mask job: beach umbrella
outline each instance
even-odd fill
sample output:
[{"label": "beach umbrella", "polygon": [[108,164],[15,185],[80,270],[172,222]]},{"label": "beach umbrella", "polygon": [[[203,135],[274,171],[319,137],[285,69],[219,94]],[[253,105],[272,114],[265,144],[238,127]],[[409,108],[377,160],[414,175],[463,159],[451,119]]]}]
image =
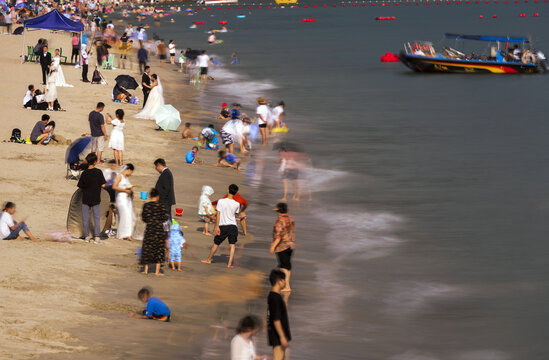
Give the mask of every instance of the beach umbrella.
[{"label": "beach umbrella", "polygon": [[169,130],[176,131],[181,122],[180,114],[178,110],[171,105],[160,105],[154,115],[155,120],[157,125],[164,130]]},{"label": "beach umbrella", "polygon": [[126,89],[135,89],[139,86],[136,80],[132,77],[128,75],[118,75],[115,80],[118,85]]},{"label": "beach umbrella", "polygon": [[88,152],[90,152],[90,145],[92,140],[92,136],[87,136],[83,137],[80,137],[70,144],[66,152],[65,161],[66,163],[70,164],[78,162],[81,154]]}]

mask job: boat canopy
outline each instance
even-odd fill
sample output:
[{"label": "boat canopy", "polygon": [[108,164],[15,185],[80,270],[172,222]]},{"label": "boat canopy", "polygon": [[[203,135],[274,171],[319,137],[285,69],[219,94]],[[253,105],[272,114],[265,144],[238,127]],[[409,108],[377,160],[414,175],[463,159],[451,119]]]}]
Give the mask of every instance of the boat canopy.
[{"label": "boat canopy", "polygon": [[446,33],[445,36],[446,38],[455,39],[471,40],[484,41],[493,41],[493,42],[497,41],[501,42],[518,43],[529,43],[529,39],[521,37],[499,36],[475,35],[468,35],[460,34]]}]

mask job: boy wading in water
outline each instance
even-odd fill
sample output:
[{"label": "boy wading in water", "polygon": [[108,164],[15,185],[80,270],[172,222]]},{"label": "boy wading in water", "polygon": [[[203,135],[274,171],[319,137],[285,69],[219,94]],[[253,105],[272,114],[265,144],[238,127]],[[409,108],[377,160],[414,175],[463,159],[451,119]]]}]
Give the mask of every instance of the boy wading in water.
[{"label": "boy wading in water", "polygon": [[237,194],[239,189],[237,185],[231,184],[228,189],[227,198],[220,199],[217,203],[217,214],[216,223],[214,231],[214,244],[207,259],[201,261],[202,263],[211,264],[211,261],[219,246],[227,237],[229,238],[230,250],[230,254],[227,267],[232,269],[235,250],[235,246],[238,236],[238,230],[236,222],[236,216],[240,210],[240,204],[232,198]]},{"label": "boy wading in water", "polygon": [[276,269],[271,271],[269,279],[272,287],[270,292],[268,295],[268,337],[269,345],[273,347],[273,360],[281,360],[285,359],[291,336],[286,305],[281,294],[281,290],[286,287],[285,274],[281,271]]},{"label": "boy wading in water", "polygon": [[163,301],[156,297],[151,296],[152,291],[148,288],[145,287],[140,290],[137,295],[139,300],[146,304],[142,314],[129,313],[129,317],[140,319],[152,319],[161,321],[166,322],[170,321],[171,312],[167,305]]}]

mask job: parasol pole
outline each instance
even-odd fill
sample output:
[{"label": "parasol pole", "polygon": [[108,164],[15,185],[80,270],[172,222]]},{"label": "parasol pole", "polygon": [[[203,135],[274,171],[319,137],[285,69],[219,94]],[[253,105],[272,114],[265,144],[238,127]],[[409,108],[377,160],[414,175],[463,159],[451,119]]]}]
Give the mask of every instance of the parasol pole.
[{"label": "parasol pole", "polygon": [[24,24],[23,39],[22,46],[21,63],[22,65],[25,61],[24,54],[25,43],[26,27]]}]

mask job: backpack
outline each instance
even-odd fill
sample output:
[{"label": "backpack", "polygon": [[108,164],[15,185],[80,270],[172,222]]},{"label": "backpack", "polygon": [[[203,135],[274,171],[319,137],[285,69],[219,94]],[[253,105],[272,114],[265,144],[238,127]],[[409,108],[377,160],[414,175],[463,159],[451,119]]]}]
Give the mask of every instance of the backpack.
[{"label": "backpack", "polygon": [[92,83],[101,83],[102,79],[100,74],[98,70],[94,70],[92,77]]},{"label": "backpack", "polygon": [[15,128],[12,130],[12,134],[10,138],[10,142],[19,143],[25,143],[25,140],[21,138],[21,131],[19,128]]}]

